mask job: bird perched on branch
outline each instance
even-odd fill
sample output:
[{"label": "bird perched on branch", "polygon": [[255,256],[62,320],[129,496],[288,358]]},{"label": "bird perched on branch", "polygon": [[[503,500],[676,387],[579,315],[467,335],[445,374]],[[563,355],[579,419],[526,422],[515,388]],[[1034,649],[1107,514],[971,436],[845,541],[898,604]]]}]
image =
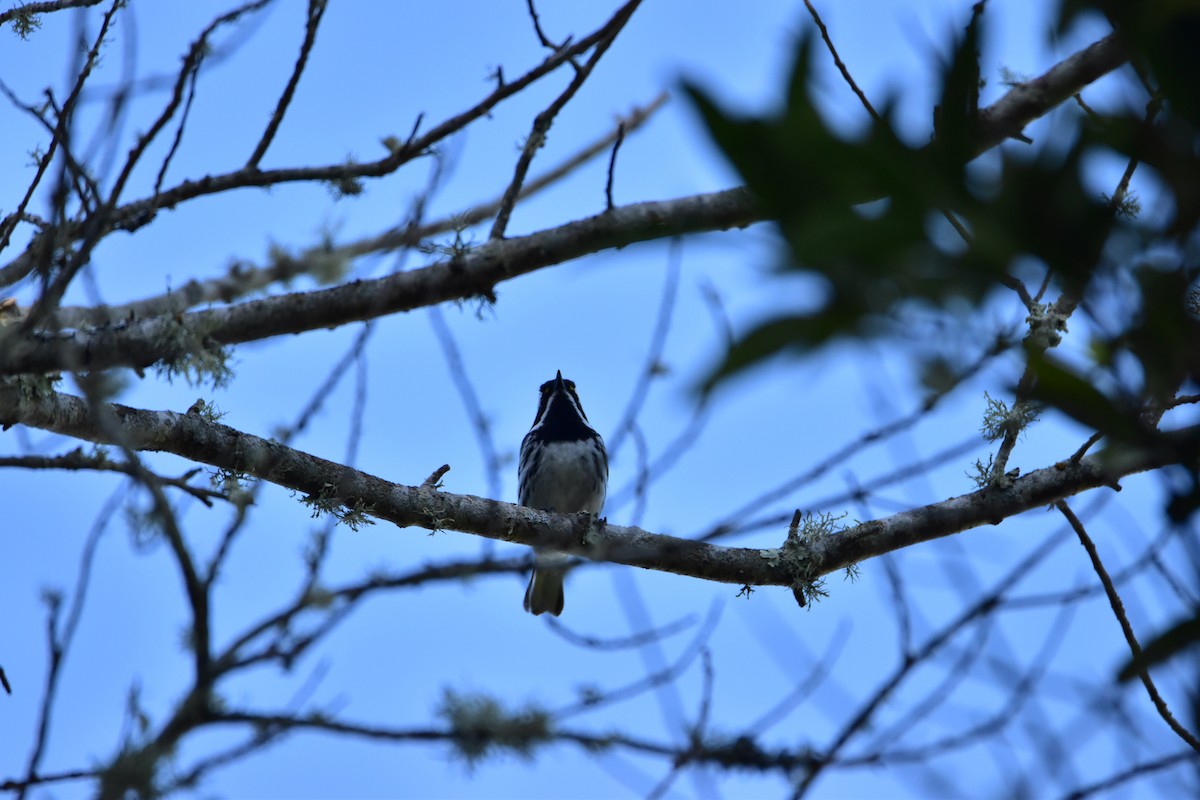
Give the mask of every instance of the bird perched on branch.
[{"label": "bird perched on branch", "polygon": [[[601,436],[589,424],[572,381],[563,379],[560,370],[554,379],[541,385],[537,413],[532,427],[522,441],[518,471],[519,504],[536,509],[564,513],[586,512],[598,515],[605,501],[608,472],[607,454]],[[563,579],[568,558],[565,554],[553,551],[537,552],[535,567],[525,595],[524,609],[535,615],[548,612],[558,617],[564,606]]]}]

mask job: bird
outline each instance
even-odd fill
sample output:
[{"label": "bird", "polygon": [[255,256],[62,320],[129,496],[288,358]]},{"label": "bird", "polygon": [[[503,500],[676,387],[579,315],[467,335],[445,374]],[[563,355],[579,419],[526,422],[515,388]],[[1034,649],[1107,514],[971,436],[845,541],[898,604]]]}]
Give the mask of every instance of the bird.
[{"label": "bird", "polygon": [[[608,473],[607,455],[602,437],[590,424],[580,402],[574,382],[563,378],[560,369],[555,378],[541,385],[537,412],[533,425],[522,441],[518,467],[518,496],[520,505],[544,511],[599,514],[605,502]],[[536,554],[536,561],[524,599],[524,609],[535,616],[546,612],[559,617],[564,607],[563,585],[567,556],[557,551],[541,551]]]}]

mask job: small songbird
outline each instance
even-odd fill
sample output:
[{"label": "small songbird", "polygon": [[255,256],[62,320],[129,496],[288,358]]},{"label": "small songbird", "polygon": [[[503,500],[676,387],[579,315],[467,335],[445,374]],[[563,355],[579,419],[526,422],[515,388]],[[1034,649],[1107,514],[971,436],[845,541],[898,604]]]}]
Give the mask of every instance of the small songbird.
[{"label": "small songbird", "polygon": [[[538,409],[533,426],[522,441],[518,471],[519,504],[536,509],[564,513],[586,512],[599,515],[605,501],[608,472],[607,455],[602,438],[589,424],[572,381],[563,379],[560,370],[554,379],[541,385]],[[525,610],[535,615],[548,612],[558,617],[564,605],[563,581],[567,556],[551,550],[537,553],[535,567],[523,601]]]}]

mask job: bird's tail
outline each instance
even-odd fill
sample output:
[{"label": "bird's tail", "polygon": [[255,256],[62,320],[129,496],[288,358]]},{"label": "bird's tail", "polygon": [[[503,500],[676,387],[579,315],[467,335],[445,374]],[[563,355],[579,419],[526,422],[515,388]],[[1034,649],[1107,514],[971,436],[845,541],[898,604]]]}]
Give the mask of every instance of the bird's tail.
[{"label": "bird's tail", "polygon": [[534,570],[524,598],[524,609],[536,616],[547,612],[558,617],[564,608],[564,590],[563,586],[565,570],[561,567],[537,566]]}]

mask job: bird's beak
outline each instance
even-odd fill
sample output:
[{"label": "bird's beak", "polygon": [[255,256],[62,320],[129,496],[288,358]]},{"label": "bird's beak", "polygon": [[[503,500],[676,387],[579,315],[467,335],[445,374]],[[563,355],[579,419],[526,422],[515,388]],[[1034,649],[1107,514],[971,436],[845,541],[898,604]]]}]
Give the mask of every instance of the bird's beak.
[{"label": "bird's beak", "polygon": [[564,390],[564,386],[562,377],[560,369],[556,374],[556,384],[555,389],[560,392]]}]

